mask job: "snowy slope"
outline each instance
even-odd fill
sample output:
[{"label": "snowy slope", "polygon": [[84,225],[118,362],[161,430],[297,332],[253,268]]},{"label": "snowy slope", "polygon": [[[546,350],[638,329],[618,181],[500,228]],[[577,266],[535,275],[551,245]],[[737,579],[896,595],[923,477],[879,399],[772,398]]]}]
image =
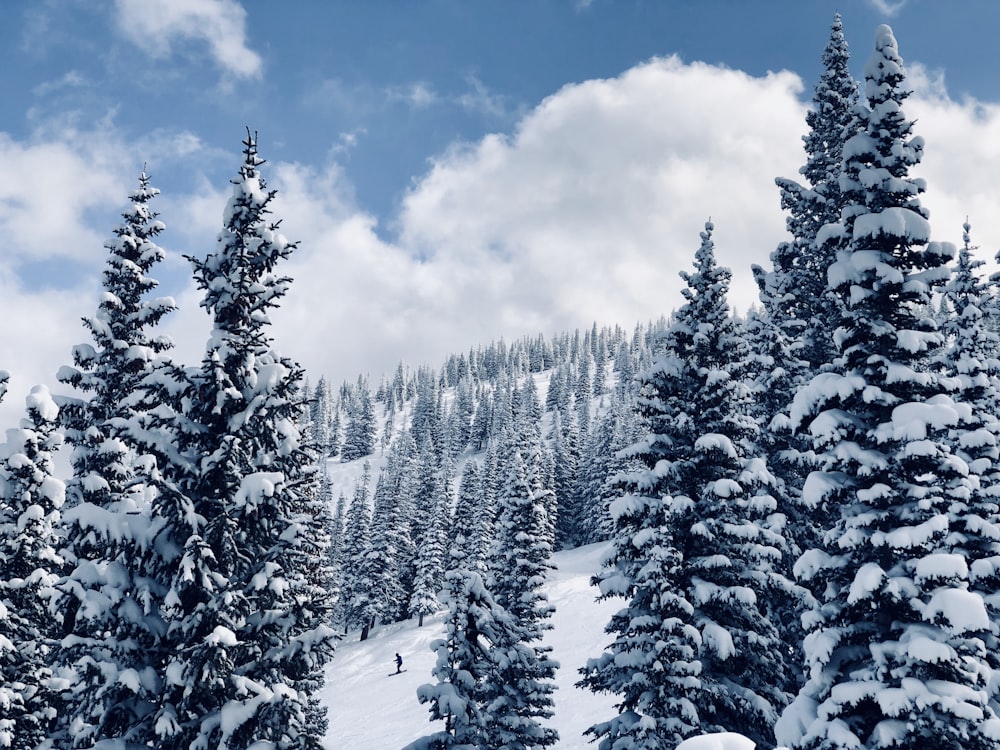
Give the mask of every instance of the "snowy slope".
[{"label": "snowy slope", "polygon": [[[430,723],[428,708],[417,701],[416,692],[420,685],[431,682],[435,658],[429,644],[444,635],[443,611],[418,628],[415,620],[376,627],[365,642],[358,642],[358,632],[347,634],[337,647],[335,658],[328,666],[322,700],[328,707],[329,728],[324,745],[330,750],[397,750],[421,736],[443,729],[443,722]],[[596,747],[582,733],[592,724],[614,717],[616,696],[598,695],[575,687],[579,668],[602,653],[610,637],[603,631],[612,613],[626,604],[623,600],[596,602],[596,589],[590,585],[590,578],[599,571],[611,543],[603,543],[555,553],[552,559],[557,568],[551,575],[545,590],[555,609],[546,643],[553,648],[553,656],[562,666],[557,672],[553,719],[548,723],[560,733],[559,749],[571,750]],[[366,459],[348,462],[330,460],[325,467],[334,489],[334,499],[342,493],[350,499],[367,459],[371,467],[370,496],[380,469],[386,464],[385,450],[378,449]],[[752,750],[754,743],[739,735],[729,734],[694,738],[684,743],[684,750]],[[394,440],[407,427],[413,406],[412,400],[402,408],[390,426]],[[382,445],[382,432],[386,427],[384,406],[376,403],[377,445]],[[538,392],[544,397],[553,371],[533,374]],[[456,465],[456,482],[467,460],[482,460],[482,454],[459,456]],[[395,675],[395,653],[402,655],[406,672]],[[545,435],[551,430],[551,413],[544,414],[541,426]],[[595,410],[600,412],[604,404],[595,398]],[[446,401],[454,396],[452,388],[445,391]]]},{"label": "snowy slope", "polygon": [[[428,708],[417,702],[416,687],[431,680],[434,656],[430,649],[431,641],[444,635],[439,615],[418,628],[415,620],[377,628],[367,642],[358,642],[354,632],[339,644],[335,659],[328,667],[324,701],[329,707],[330,728],[325,743],[330,750],[374,750],[399,748],[419,737],[444,727],[428,722]],[[557,608],[552,620],[554,627],[547,640],[561,666],[556,678],[555,715],[550,723],[560,732],[559,749],[594,747],[581,733],[594,722],[613,716],[613,697],[596,695],[574,687],[578,668],[602,652],[608,636],[602,631],[612,612],[622,604],[618,602],[594,602],[596,590],[589,585],[589,578],[598,571],[608,544],[597,544],[554,554],[556,568],[546,589],[550,600]],[[407,672],[394,676],[396,652],[402,655]]]}]

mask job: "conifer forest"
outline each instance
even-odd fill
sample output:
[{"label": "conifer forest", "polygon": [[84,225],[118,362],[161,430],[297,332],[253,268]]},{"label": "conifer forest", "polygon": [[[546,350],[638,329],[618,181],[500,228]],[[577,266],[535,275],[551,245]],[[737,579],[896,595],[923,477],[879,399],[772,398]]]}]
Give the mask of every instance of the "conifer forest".
[{"label": "conifer forest", "polygon": [[[730,270],[717,264],[711,219],[693,229],[682,297],[666,300],[659,319],[471,344],[436,367],[400,362],[395,371],[336,384],[279,353],[268,315],[296,290],[282,265],[298,248],[275,210],[256,131],[248,127],[215,247],[188,260],[213,329],[199,362],[179,363],[157,326],[177,305],[157,292],[156,269],[169,245],[169,215],[160,219],[153,177],[142,171],[107,242],[99,300],[52,384],[31,388],[20,424],[7,428],[0,456],[0,746],[18,749],[311,750],[339,747],[328,729],[327,669],[343,642],[368,641],[386,626],[441,628],[432,646],[434,666],[411,696],[429,719],[405,750],[526,750],[592,746],[601,750],[670,750],[704,735],[737,732],[758,748],[801,750],[1000,750],[1000,275],[984,276],[970,216],[956,244],[932,240],[922,180],[910,175],[925,150],[918,124],[906,116],[907,73],[891,28],[878,27],[861,82],[851,77],[841,18],[835,17],[815,80],[799,176],[773,175],[789,235],[754,272],[760,303],[744,313],[729,307]],[[592,570],[592,598],[617,603],[603,631],[604,647],[579,663],[558,663],[549,644],[553,609],[545,590],[557,552],[603,544],[603,565]],[[577,688],[611,697],[614,708],[576,738],[561,737],[552,726],[556,670],[574,672]]]}]

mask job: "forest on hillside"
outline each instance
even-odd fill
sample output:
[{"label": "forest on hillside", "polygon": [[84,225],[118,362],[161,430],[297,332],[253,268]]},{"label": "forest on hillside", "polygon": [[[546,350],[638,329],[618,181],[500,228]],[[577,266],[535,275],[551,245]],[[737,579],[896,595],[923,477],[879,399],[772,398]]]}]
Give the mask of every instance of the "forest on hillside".
[{"label": "forest on hillside", "polygon": [[[579,685],[616,696],[617,714],[596,719],[589,733],[601,750],[668,750],[705,732],[738,731],[764,748],[1000,748],[1000,278],[982,278],[968,221],[960,247],[932,240],[921,180],[911,175],[924,145],[905,113],[906,75],[892,30],[881,26],[861,84],[847,72],[848,52],[839,15],[832,27],[809,114],[801,179],[776,178],[791,238],[772,251],[770,268],[754,267],[761,306],[736,317],[727,302],[731,273],[716,263],[711,220],[692,241],[693,261],[673,313],[654,322],[497,341],[448,358],[438,369],[405,365],[374,383],[367,374],[335,387],[322,376],[310,385],[302,368],[273,347],[268,314],[292,287],[280,266],[297,247],[280,232],[255,135],[249,129],[216,246],[205,258],[188,258],[214,327],[199,364],[179,364],[156,327],[175,302],[153,296],[163,223],[151,206],[158,193],[144,173],[108,243],[99,308],[58,376],[63,393],[35,386],[0,455],[0,745],[20,748],[319,748],[328,722],[317,692],[341,634],[445,611],[432,682],[419,689],[433,726],[408,749],[549,747],[560,741],[551,727],[554,663],[543,640],[553,613],[542,590],[554,550],[607,540],[612,551],[594,580],[597,595],[623,603],[606,625],[609,646],[580,669]],[[352,494],[335,492],[325,470],[334,461],[359,467]],[[70,469],[56,469],[65,448]]]}]

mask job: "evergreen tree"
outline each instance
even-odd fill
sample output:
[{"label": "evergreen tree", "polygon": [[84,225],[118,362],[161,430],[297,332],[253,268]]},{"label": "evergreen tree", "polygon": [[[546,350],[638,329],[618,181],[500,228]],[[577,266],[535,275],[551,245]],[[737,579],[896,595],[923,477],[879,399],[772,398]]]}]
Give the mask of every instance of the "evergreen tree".
[{"label": "evergreen tree", "polygon": [[395,470],[394,462],[391,457],[390,464],[381,473],[374,492],[372,516],[370,528],[370,542],[361,562],[358,585],[365,595],[365,604],[362,608],[362,621],[368,623],[390,620],[396,613],[400,599],[408,596],[408,592],[403,588],[401,578],[402,556],[409,553],[408,531],[397,480],[403,477]]},{"label": "evergreen tree", "polygon": [[857,101],[857,87],[848,69],[849,55],[841,20],[837,14],[822,59],[823,71],[814,89],[813,104],[806,117],[809,130],[803,138],[807,161],[800,171],[806,179],[806,185],[784,178],[775,179],[781,191],[781,207],[788,211],[787,228],[793,237],[792,241],[781,243],[771,255],[774,271],[768,272],[754,266],[754,274],[760,289],[761,298],[769,315],[790,339],[800,343],[801,356],[813,370],[826,364],[834,355],[832,329],[838,317],[837,299],[826,291],[826,270],[834,259],[835,245],[816,241],[821,227],[839,220],[844,201],[839,181],[844,144],[859,127],[854,112]]},{"label": "evergreen tree", "polygon": [[73,348],[73,365],[60,368],[58,380],[75,387],[80,395],[58,397],[60,423],[72,451],[73,475],[67,485],[66,509],[63,515],[68,573],[59,583],[57,610],[63,612],[66,637],[52,658],[58,671],[73,674],[61,696],[60,733],[77,746],[107,739],[137,740],[154,735],[153,717],[160,700],[157,681],[162,678],[163,666],[158,647],[163,625],[157,602],[161,599],[163,582],[150,575],[142,562],[147,556],[147,535],[155,530],[149,507],[151,488],[156,485],[155,467],[137,448],[132,434],[147,411],[156,407],[142,386],[157,356],[171,346],[169,340],[150,331],[175,306],[170,298],[147,299],[158,283],[148,275],[165,254],[155,241],[164,227],[149,205],[158,192],[143,172],[121,223],[105,246],[108,252],[103,275],[103,291],[96,315],[83,321],[93,340]]},{"label": "evergreen tree", "polygon": [[359,376],[356,392],[349,408],[348,419],[341,448],[341,460],[345,462],[362,458],[369,455],[374,451],[377,427],[372,396],[366,377]]},{"label": "evergreen tree", "polygon": [[581,685],[621,695],[618,716],[587,731],[602,740],[600,747],[671,748],[696,732],[739,731],[763,746],[772,745],[771,728],[787,698],[777,677],[789,672],[768,602],[792,588],[778,570],[785,544],[780,532],[782,520],[771,492],[774,481],[755,451],[756,424],[749,412],[749,390],[742,377],[746,347],[725,303],[730,271],[716,266],[709,222],[695,259],[695,273],[684,273],[686,301],[663,339],[663,352],[643,377],[639,407],[650,433],[629,451],[644,467],[626,477],[626,495],[614,501],[615,532],[613,552],[599,580],[602,597],[623,596],[630,605],[613,616],[606,631],[616,636],[608,652],[587,664]]},{"label": "evergreen tree", "polygon": [[445,621],[446,637],[434,641],[430,647],[438,655],[433,673],[437,683],[421,685],[417,692],[420,702],[430,704],[430,721],[445,721],[444,729],[408,745],[406,750],[480,750],[488,719],[481,700],[481,684],[488,671],[488,639],[499,640],[497,629],[510,622],[485,588],[479,575],[463,569],[455,569],[446,574],[449,596],[449,612]]},{"label": "evergreen tree", "polygon": [[949,396],[939,378],[926,366],[943,342],[929,313],[931,292],[946,279],[950,247],[928,242],[929,227],[918,197],[924,183],[909,176],[909,168],[919,162],[924,144],[902,112],[904,73],[892,29],[883,25],[876,30],[875,50],[865,70],[866,107],[857,109],[862,128],[844,147],[843,190],[845,202],[839,223],[820,232],[841,248],[827,276],[843,310],[836,335],[838,353],[830,372],[819,374],[795,396],[792,423],[807,427],[823,466],[808,477],[803,494],[840,510],[817,549],[805,551],[796,568],[813,589],[820,606],[808,616],[805,652],[810,677],[778,738],[796,748],[995,748],[1000,726],[990,700],[989,674],[996,668],[996,637],[985,601],[996,592],[995,538],[989,518],[980,517],[976,470],[955,453],[951,432],[977,419],[969,407]]},{"label": "evergreen tree", "polygon": [[355,486],[352,501],[348,510],[345,531],[344,565],[342,584],[343,612],[345,629],[360,627],[364,629],[364,640],[371,625],[368,613],[369,588],[364,577],[366,570],[365,562],[371,547],[371,511],[368,500],[368,488],[370,481],[370,464],[366,461],[363,467],[363,474]]},{"label": "evergreen tree", "polygon": [[485,570],[486,551],[484,542],[488,539],[492,528],[491,515],[488,509],[483,507],[482,482],[480,467],[478,461],[470,460],[464,466],[459,484],[458,495],[449,534],[448,550],[449,560],[448,570],[457,567],[460,560],[468,570],[482,574]]},{"label": "evergreen tree", "polygon": [[48,602],[60,573],[63,562],[57,551],[57,531],[65,490],[63,482],[55,477],[52,454],[61,444],[62,436],[57,430],[57,408],[45,386],[35,386],[27,399],[27,417],[18,429],[8,429],[0,466],[0,567],[4,572],[0,582],[0,746],[27,749],[37,747],[49,737],[58,703],[51,685],[51,654],[59,635],[60,623],[48,612]]},{"label": "evergreen tree", "polygon": [[614,394],[610,407],[597,423],[597,428],[591,431],[580,462],[581,470],[579,494],[581,505],[580,543],[585,544],[608,540],[613,536],[614,526],[610,511],[611,502],[622,495],[622,488],[615,479],[619,474],[638,469],[635,460],[621,455],[624,450],[638,441],[641,436],[630,400],[626,400],[619,394]]},{"label": "evergreen tree", "polygon": [[582,536],[583,511],[581,507],[580,478],[581,462],[580,439],[575,410],[570,410],[565,413],[557,412],[553,423],[554,487],[556,506],[556,543],[558,547],[567,548],[578,545]]},{"label": "evergreen tree", "polygon": [[550,658],[551,648],[540,644],[545,631],[552,629],[549,622],[553,609],[541,589],[551,565],[553,525],[547,517],[552,507],[551,490],[544,490],[532,477],[532,460],[537,465],[540,454],[530,429],[521,429],[521,439],[528,442],[511,446],[507,477],[500,499],[494,545],[491,549],[489,567],[489,586],[497,603],[509,613],[518,630],[516,641],[524,647],[516,663],[489,686],[492,693],[490,721],[492,742],[486,742],[487,746],[524,748],[549,746],[559,738],[555,731],[540,724],[538,720],[552,716],[553,680],[558,664]]},{"label": "evergreen tree", "polygon": [[410,614],[419,618],[418,625],[422,627],[424,617],[437,611],[440,606],[437,596],[443,583],[446,554],[447,527],[450,519],[452,501],[450,484],[451,480],[449,467],[443,467],[439,470],[434,492],[435,500],[417,550],[415,578],[410,604]]},{"label": "evergreen tree", "polygon": [[275,269],[295,249],[267,219],[275,192],[268,189],[261,174],[256,137],[247,133],[240,172],[232,179],[233,188],[215,250],[203,260],[190,259],[214,325],[180,430],[191,437],[191,460],[174,493],[165,493],[157,499],[156,516],[174,520],[174,525],[157,539],[157,545],[174,545],[173,575],[164,599],[166,628],[157,650],[168,655],[153,738],[143,740],[160,748],[208,747],[240,749],[265,745],[275,748],[320,748],[324,720],[311,694],[333,649],[334,633],[324,622],[328,617],[326,594],[310,572],[323,565],[325,551],[314,548],[314,540],[323,539],[322,522],[316,511],[315,455],[303,445],[299,429],[308,409],[301,392],[302,370],[296,363],[275,353],[268,335],[268,311],[278,305],[290,282]]},{"label": "evergreen tree", "polygon": [[328,531],[329,544],[327,552],[327,559],[330,572],[330,578],[328,591],[331,607],[330,625],[336,622],[342,609],[342,586],[344,563],[344,547],[346,500],[345,496],[341,494],[334,505],[332,497],[332,487],[328,476],[324,474],[323,488],[322,495],[327,503],[334,506],[334,513],[330,518],[329,533]]}]

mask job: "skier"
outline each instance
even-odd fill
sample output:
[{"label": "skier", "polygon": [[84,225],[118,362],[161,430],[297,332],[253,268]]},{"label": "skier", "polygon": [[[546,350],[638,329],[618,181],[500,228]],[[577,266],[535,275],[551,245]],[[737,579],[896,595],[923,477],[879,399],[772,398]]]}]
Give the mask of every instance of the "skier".
[{"label": "skier", "polygon": [[395,655],[397,669],[396,674],[400,673],[402,670],[402,666],[403,660],[400,654],[397,652]]}]

